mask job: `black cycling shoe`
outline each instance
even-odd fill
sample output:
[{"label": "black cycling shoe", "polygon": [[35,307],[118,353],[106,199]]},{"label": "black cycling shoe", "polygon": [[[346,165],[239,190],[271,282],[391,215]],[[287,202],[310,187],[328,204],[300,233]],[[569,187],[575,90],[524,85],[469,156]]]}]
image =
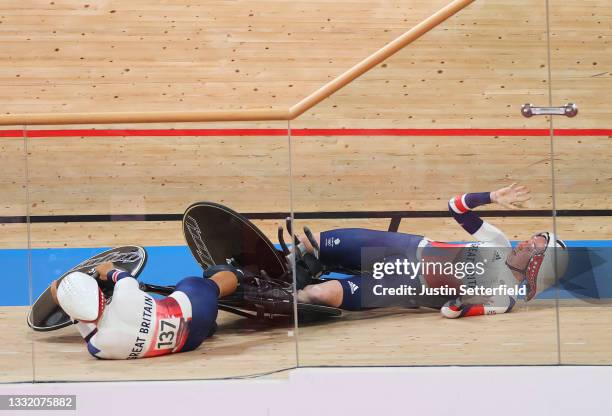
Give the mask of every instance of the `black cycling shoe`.
[{"label": "black cycling shoe", "polygon": [[229,271],[235,274],[238,280],[238,285],[234,293],[220,299],[225,303],[248,309],[257,310],[270,314],[279,314],[288,315],[292,314],[293,308],[293,299],[292,284],[281,280],[277,280],[261,276],[264,272],[257,274],[252,272],[247,268],[239,268],[228,265],[216,265],[207,269],[204,273],[204,277],[208,278],[221,271]]}]

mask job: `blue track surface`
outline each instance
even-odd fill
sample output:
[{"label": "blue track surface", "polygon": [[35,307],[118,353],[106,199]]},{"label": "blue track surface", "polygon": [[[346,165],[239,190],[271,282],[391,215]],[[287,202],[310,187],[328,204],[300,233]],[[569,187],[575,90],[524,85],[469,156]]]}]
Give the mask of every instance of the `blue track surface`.
[{"label": "blue track surface", "polygon": [[[31,265],[32,285],[32,295],[34,300],[45,290],[51,281],[57,278],[75,265],[108,248],[68,248],[66,249],[32,249],[30,262],[27,249],[14,249],[0,250],[0,266],[5,272],[3,288],[0,294],[0,306],[20,306],[29,304],[29,265]],[[564,299],[573,298],[612,298],[612,241],[602,240],[567,241],[572,249],[570,267],[566,275],[572,277],[563,283],[559,292],[559,297]],[[181,278],[192,275],[201,276],[201,269],[193,258],[188,248],[184,246],[157,246],[155,247],[146,247],[148,254],[148,263],[138,279],[146,282],[164,285],[174,284]],[[554,288],[539,295],[539,298],[554,298],[557,292]],[[343,275],[333,275],[334,278],[343,278]]]}]

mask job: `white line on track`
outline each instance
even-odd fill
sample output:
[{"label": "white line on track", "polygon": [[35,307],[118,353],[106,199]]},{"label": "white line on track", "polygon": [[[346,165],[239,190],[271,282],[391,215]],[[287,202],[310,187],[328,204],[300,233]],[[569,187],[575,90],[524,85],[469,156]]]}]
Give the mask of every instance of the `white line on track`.
[{"label": "white line on track", "polygon": [[564,342],[564,345],[584,345],[587,343],[585,342]]}]

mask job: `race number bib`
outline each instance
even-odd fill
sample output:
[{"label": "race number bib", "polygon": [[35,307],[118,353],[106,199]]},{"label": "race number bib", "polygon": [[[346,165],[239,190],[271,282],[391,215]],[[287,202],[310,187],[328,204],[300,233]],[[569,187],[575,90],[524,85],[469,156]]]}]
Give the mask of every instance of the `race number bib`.
[{"label": "race number bib", "polygon": [[172,297],[168,297],[161,300],[155,300],[156,306],[156,327],[150,342],[150,347],[144,357],[157,356],[180,351],[184,345],[189,334],[189,324],[191,317],[185,318],[177,301]]},{"label": "race number bib", "polygon": [[162,319],[159,323],[159,331],[157,335],[157,339],[155,341],[155,349],[159,350],[174,349],[177,344],[178,336],[181,325],[181,318],[168,318],[166,319]]}]

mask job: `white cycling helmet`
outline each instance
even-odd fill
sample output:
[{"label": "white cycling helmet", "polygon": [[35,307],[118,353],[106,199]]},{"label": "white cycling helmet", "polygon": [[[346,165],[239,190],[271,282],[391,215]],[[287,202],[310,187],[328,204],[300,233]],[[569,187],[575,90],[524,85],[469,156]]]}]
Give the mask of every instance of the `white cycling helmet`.
[{"label": "white cycling helmet", "polygon": [[104,309],[105,303],[105,298],[95,279],[90,275],[80,272],[72,272],[60,280],[57,289],[57,297],[60,306],[71,318],[86,322],[93,322],[99,319]]}]

